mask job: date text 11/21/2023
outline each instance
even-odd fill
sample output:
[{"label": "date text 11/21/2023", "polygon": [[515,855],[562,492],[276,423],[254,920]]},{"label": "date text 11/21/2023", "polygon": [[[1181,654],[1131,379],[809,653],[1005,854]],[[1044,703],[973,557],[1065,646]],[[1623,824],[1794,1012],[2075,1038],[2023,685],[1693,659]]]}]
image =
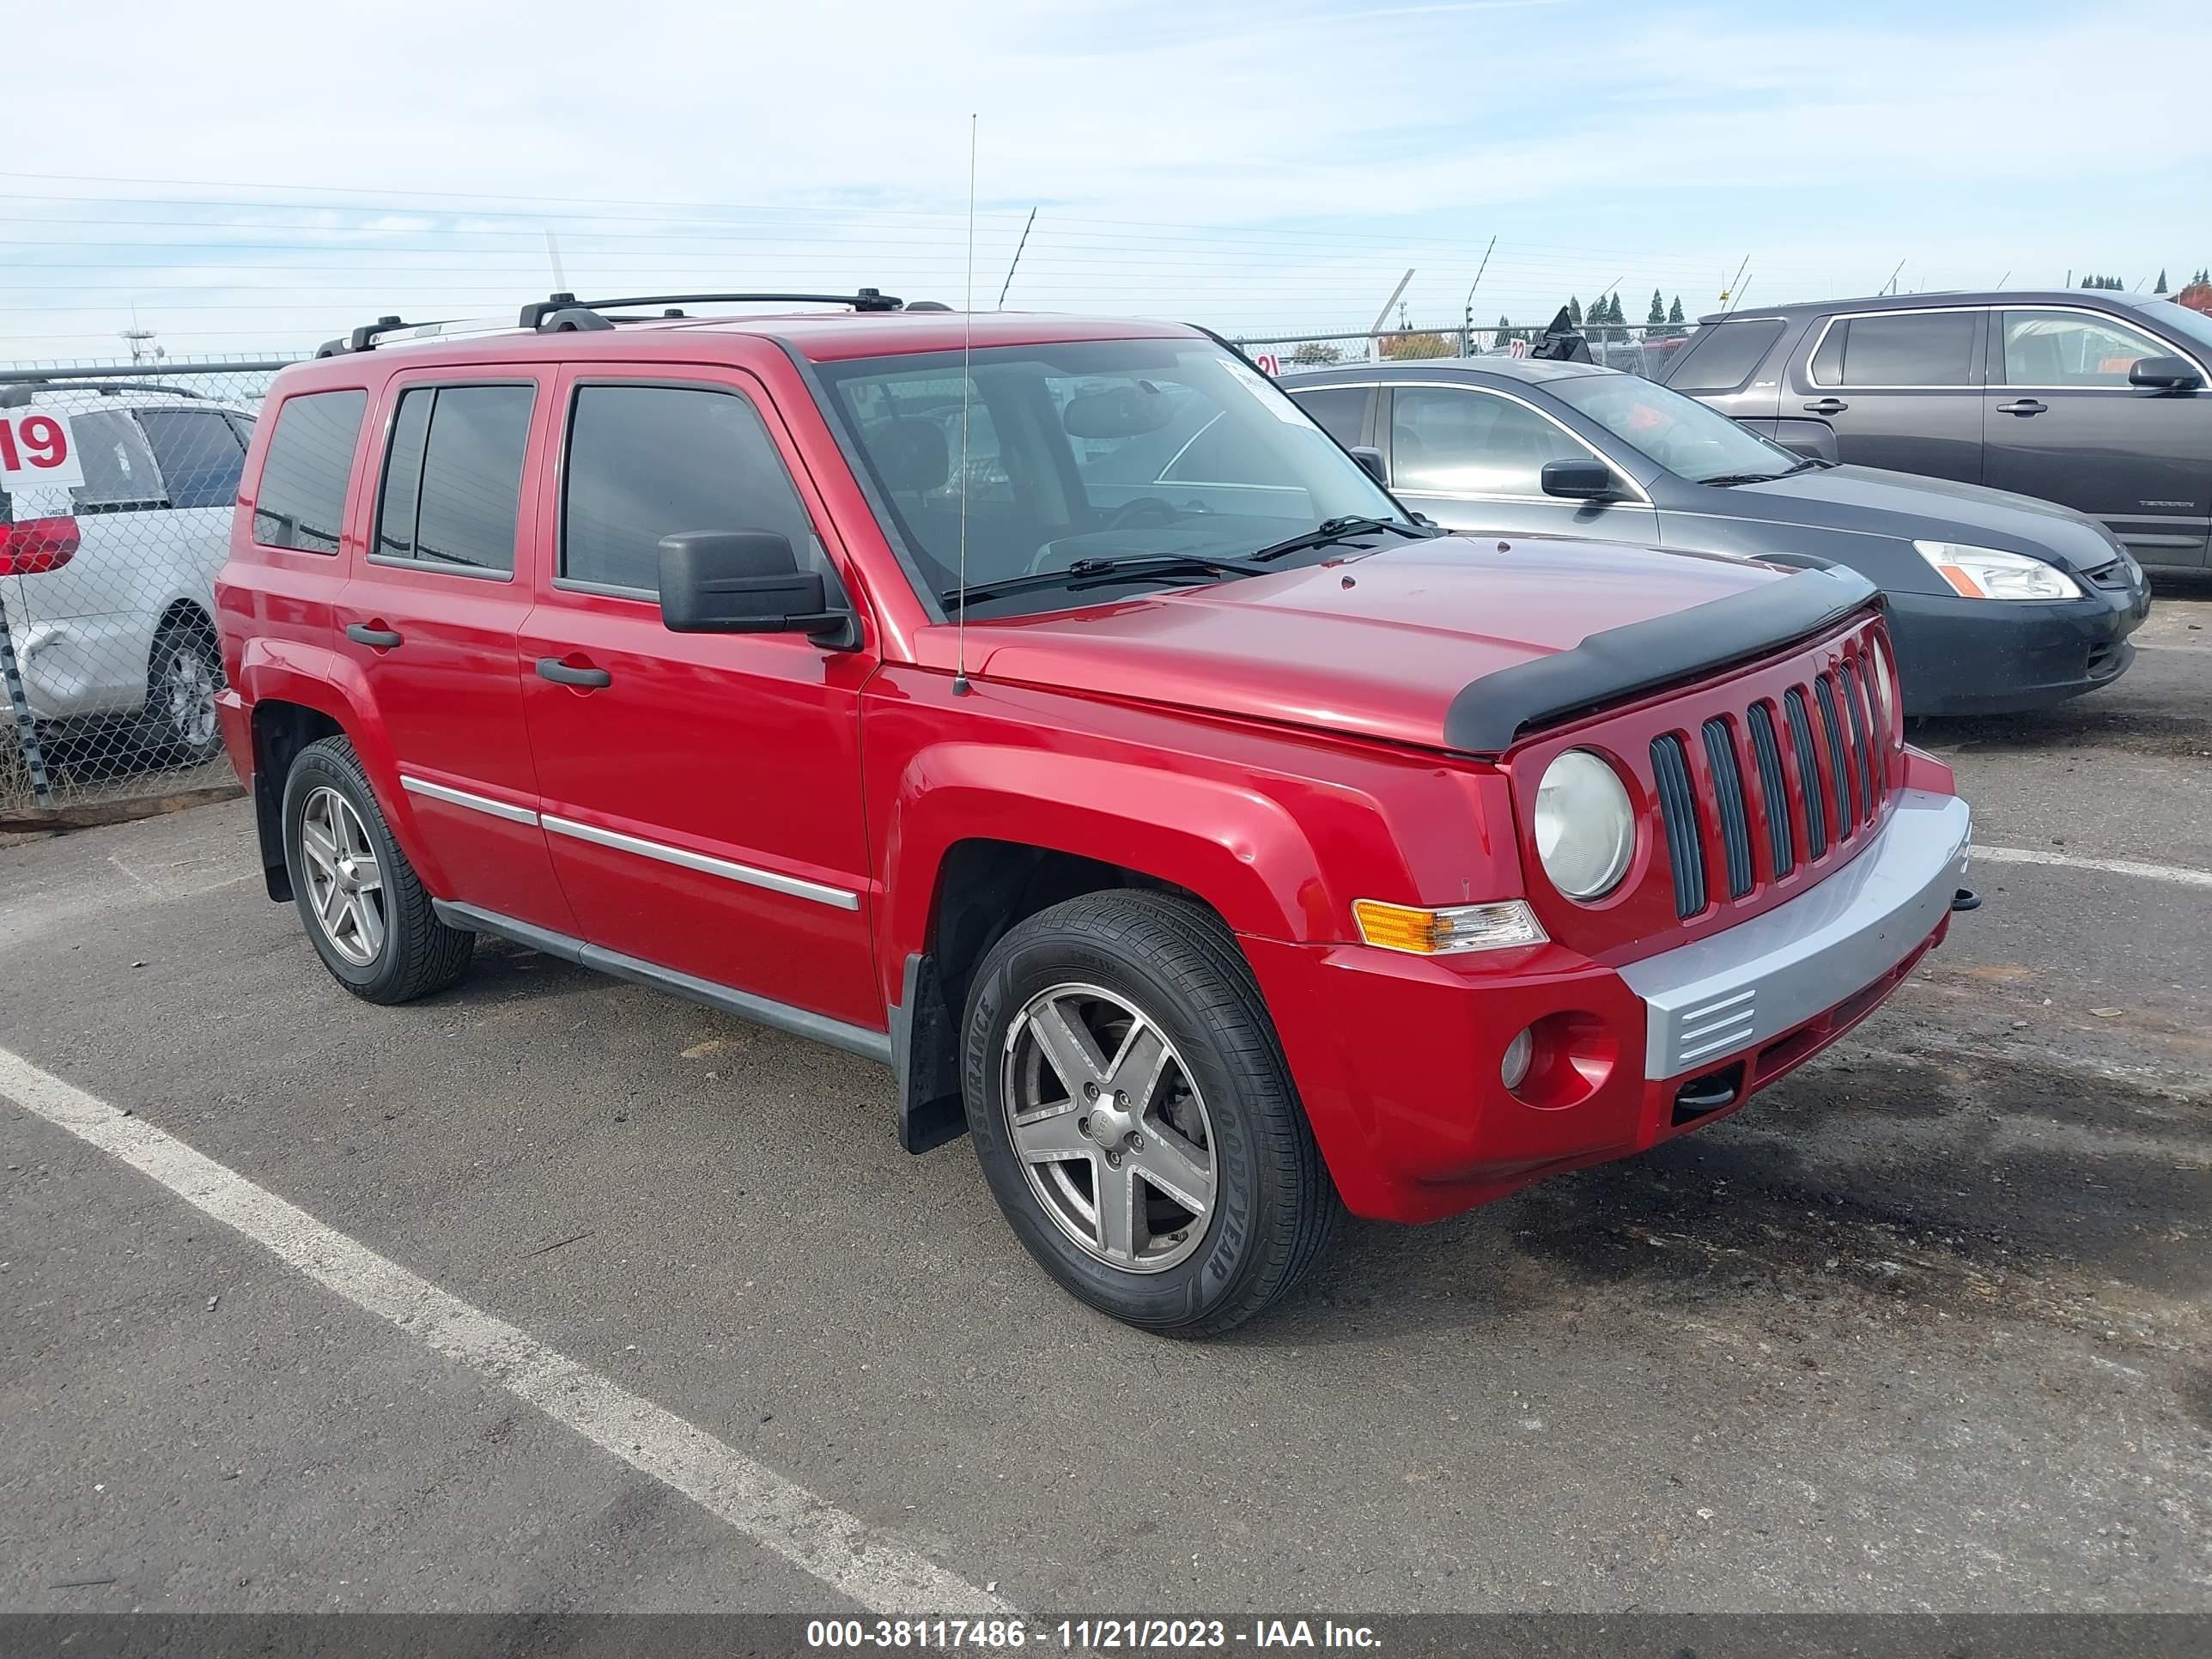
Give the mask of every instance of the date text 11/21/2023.
[{"label": "date text 11/21/2023", "polygon": [[908,1649],[1000,1650],[1036,1647],[1060,1650],[1169,1650],[1224,1649],[1233,1644],[1260,1649],[1373,1650],[1381,1643],[1371,1626],[1322,1620],[1268,1619],[1251,1620],[1249,1628],[1232,1628],[1226,1620],[1200,1619],[1084,1619],[1032,1628],[1020,1619],[939,1620],[813,1620],[806,1628],[806,1646],[815,1650]]}]

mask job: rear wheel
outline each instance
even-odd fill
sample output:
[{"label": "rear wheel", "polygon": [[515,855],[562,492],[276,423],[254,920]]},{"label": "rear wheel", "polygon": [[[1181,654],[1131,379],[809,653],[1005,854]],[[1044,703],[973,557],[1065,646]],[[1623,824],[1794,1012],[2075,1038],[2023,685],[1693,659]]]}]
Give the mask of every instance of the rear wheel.
[{"label": "rear wheel", "polygon": [[155,638],[149,658],[147,714],[154,742],[163,753],[185,764],[198,764],[213,759],[222,748],[215,700],[224,682],[218,643],[203,620],[182,617],[165,624]]},{"label": "rear wheel", "polygon": [[1321,1253],[1341,1211],[1257,990],[1232,937],[1210,912],[1187,899],[1122,890],[1073,899],[1020,922],[989,953],[971,990],[965,1029],[964,1095],[980,1163],[1001,1209],[1032,1255],[1073,1295],[1115,1317],[1144,1328],[1197,1335],[1239,1325],[1288,1291]]},{"label": "rear wheel", "polygon": [[475,934],[446,926],[434,914],[429,896],[391,833],[349,742],[342,737],[321,739],[300,752],[288,775],[282,814],[286,860],[294,895],[311,941],[334,977],[359,997],[381,1004],[402,1003],[449,986],[464,974],[473,954]]}]

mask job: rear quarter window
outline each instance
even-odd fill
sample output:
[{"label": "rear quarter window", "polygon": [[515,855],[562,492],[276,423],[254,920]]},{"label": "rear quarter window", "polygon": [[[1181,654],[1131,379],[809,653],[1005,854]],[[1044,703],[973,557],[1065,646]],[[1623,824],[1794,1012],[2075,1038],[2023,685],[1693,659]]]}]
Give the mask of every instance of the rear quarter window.
[{"label": "rear quarter window", "polygon": [[1780,319],[1754,319],[1709,325],[1699,329],[1666,368],[1663,383],[1678,391],[1692,393],[1735,391],[1746,383],[1784,332],[1785,325]]},{"label": "rear quarter window", "polygon": [[347,487],[368,398],[363,389],[301,394],[286,399],[278,410],[256,493],[252,524],[252,540],[267,546],[328,554],[337,552],[346,504]]}]

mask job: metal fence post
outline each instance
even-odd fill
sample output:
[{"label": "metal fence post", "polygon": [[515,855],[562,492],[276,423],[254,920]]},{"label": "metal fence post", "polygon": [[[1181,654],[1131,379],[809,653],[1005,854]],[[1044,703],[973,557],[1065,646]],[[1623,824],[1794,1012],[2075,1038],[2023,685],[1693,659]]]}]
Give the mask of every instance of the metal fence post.
[{"label": "metal fence post", "polygon": [[3,595],[0,597],[0,680],[4,685],[15,730],[16,743],[31,786],[34,805],[42,808],[52,805],[52,790],[41,746],[20,674]]}]

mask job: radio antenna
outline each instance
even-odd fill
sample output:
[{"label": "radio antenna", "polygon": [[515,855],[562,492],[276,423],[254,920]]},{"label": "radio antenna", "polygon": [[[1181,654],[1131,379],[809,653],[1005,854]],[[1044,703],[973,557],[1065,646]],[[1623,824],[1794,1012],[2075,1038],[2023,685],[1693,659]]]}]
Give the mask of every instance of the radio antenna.
[{"label": "radio antenna", "polygon": [[977,116],[970,112],[970,162],[968,195],[966,272],[963,311],[962,398],[961,418],[961,489],[959,507],[956,605],[956,672],[951,689],[955,696],[968,696],[973,690],[966,673],[964,649],[966,595],[966,556],[970,480],[969,450],[969,416],[973,386],[969,374],[972,343]]}]

